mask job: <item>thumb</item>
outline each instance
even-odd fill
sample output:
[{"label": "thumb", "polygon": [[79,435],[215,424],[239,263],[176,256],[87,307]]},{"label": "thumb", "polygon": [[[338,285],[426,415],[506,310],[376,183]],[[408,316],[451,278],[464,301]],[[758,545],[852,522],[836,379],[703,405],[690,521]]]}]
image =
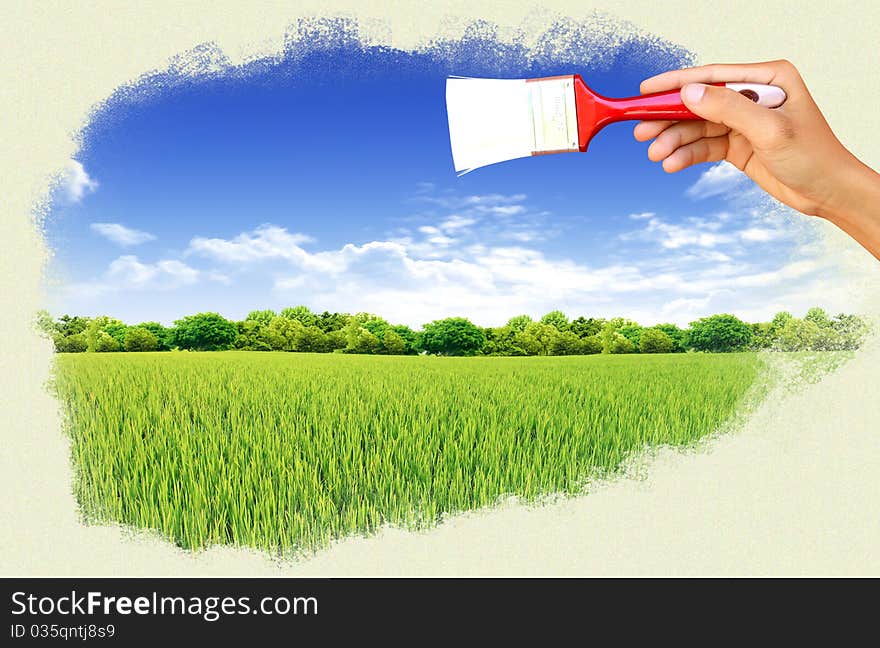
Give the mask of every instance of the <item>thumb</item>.
[{"label": "thumb", "polygon": [[764,148],[770,148],[782,124],[781,116],[773,110],[760,106],[745,96],[728,88],[698,83],[692,83],[684,86],[681,91],[682,101],[691,112],[706,120],[722,124],[733,130],[740,132],[754,145]]}]

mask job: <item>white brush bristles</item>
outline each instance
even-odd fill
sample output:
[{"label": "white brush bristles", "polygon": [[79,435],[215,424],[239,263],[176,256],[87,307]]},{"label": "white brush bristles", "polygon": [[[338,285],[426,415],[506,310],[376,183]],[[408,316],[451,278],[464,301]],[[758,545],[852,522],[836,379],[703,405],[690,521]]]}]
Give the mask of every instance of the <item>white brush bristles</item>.
[{"label": "white brush bristles", "polygon": [[446,98],[451,146],[455,170],[461,174],[483,166],[540,153],[571,151],[578,151],[575,96],[571,77],[559,77],[541,80],[484,79],[454,77],[447,79]]},{"label": "white brush bristles", "polygon": [[450,137],[454,165],[457,172],[465,173],[476,168],[503,161],[531,155],[534,143],[534,132],[530,108],[529,93],[525,80],[449,78],[446,87],[446,98]]}]

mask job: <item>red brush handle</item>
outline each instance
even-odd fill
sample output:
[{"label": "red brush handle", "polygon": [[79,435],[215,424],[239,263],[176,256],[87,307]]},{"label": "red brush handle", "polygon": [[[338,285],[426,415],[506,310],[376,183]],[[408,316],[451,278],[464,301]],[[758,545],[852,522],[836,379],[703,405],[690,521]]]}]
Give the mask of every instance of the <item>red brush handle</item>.
[{"label": "red brush handle", "polygon": [[[610,98],[601,96],[590,89],[579,75],[573,75],[578,123],[579,150],[585,151],[589,142],[597,132],[610,123],[627,120],[697,120],[701,118],[689,110],[682,102],[679,89],[627,98]],[[745,96],[763,106],[774,108],[782,104],[786,98],[785,92],[779,87],[767,85],[747,83],[712,83],[716,86],[725,86],[741,93]]]},{"label": "red brush handle", "polygon": [[[594,100],[602,108],[601,112],[604,123],[627,120],[697,120],[701,118],[689,110],[682,102],[679,89],[627,98],[608,98],[596,96]],[[724,86],[723,82],[712,85]]]}]

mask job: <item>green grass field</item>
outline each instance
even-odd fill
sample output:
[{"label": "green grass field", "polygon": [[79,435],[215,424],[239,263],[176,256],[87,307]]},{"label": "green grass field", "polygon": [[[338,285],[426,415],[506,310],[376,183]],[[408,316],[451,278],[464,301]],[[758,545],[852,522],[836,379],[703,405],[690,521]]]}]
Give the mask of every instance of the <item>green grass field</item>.
[{"label": "green grass field", "polygon": [[156,530],[186,549],[219,543],[249,546],[285,554],[319,548],[334,538],[373,531],[384,522],[412,527],[435,524],[443,514],[483,507],[511,494],[529,501],[546,494],[582,492],[587,478],[611,475],[628,455],[649,446],[689,444],[715,431],[733,414],[760,372],[761,361],[754,354],[495,358],[386,357],[243,352],[69,354],[58,356],[55,387],[65,409],[76,473],[75,492],[85,519],[92,522],[116,522]]}]

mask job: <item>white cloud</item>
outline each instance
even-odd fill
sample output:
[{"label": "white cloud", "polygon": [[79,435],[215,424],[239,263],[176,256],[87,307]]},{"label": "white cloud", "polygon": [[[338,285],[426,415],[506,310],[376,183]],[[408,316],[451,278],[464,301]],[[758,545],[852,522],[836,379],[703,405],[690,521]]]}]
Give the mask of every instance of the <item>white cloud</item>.
[{"label": "white cloud", "polygon": [[728,255],[719,251],[711,250],[705,252],[703,256],[704,259],[710,261],[724,263],[731,261],[732,258]]},{"label": "white cloud", "polygon": [[542,239],[540,233],[532,230],[521,230],[519,231],[511,231],[506,234],[506,238],[519,242],[531,242]]},{"label": "white cloud", "polygon": [[456,240],[447,236],[439,235],[428,237],[427,241],[432,244],[439,246],[446,247],[452,244]]},{"label": "white cloud", "polygon": [[686,190],[686,195],[695,199],[701,199],[730,193],[741,185],[748,177],[729,162],[723,161],[711,167],[701,175],[697,181]]},{"label": "white cloud", "polygon": [[305,250],[303,244],[312,239],[271,224],[226,239],[194,237],[186,254],[209,258],[236,266],[237,271],[257,272],[258,264],[274,294],[267,301],[305,303],[316,310],[376,311],[391,320],[417,326],[437,318],[462,314],[484,325],[498,324],[520,311],[536,316],[559,307],[570,314],[627,315],[648,323],[667,320],[685,324],[700,315],[755,307],[755,300],[769,300],[771,295],[808,280],[823,268],[812,259],[789,262],[744,257],[741,243],[769,237],[750,217],[744,229],[741,214],[723,213],[670,224],[652,213],[636,219],[641,229],[621,235],[621,239],[655,242],[665,254],[625,255],[622,260],[593,263],[547,254],[534,244],[542,230],[528,228],[526,221],[499,222],[458,209],[452,214],[416,228],[406,236],[320,250]]},{"label": "white cloud", "polygon": [[474,208],[479,212],[488,213],[504,217],[525,213],[526,209],[523,205],[478,205]]},{"label": "white cloud", "polygon": [[447,209],[465,209],[483,213],[490,213],[503,216],[514,215],[522,213],[526,210],[523,205],[517,204],[524,202],[527,198],[527,194],[501,194],[497,193],[477,195],[459,196],[446,193],[434,193],[433,186],[429,189],[425,188],[417,188],[417,194],[416,199],[425,202],[434,204]]},{"label": "white cloud", "polygon": [[228,275],[213,270],[211,271],[204,272],[200,273],[207,279],[224,285],[232,285],[232,279]]},{"label": "white cloud", "polygon": [[508,195],[493,193],[495,194],[476,195],[466,196],[461,202],[466,205],[491,205],[518,203],[525,201],[527,198],[527,194],[516,194]]},{"label": "white cloud", "polygon": [[250,262],[271,259],[283,259],[294,261],[305,259],[310,256],[301,249],[300,244],[312,241],[311,237],[298,233],[290,233],[284,228],[271,225],[262,225],[252,232],[240,234],[233,239],[197,237],[192,239],[187,253],[204,255],[226,262]]},{"label": "white cloud", "polygon": [[98,234],[111,241],[124,247],[138,245],[156,239],[154,235],[144,231],[130,228],[118,223],[90,223],[90,229]]},{"label": "white cloud", "polygon": [[149,287],[169,288],[196,283],[200,272],[177,260],[161,260],[152,264],[141,263],[135,255],[124,255],[113,261],[110,265],[106,276],[109,280],[127,287],[144,288]]},{"label": "white cloud", "polygon": [[[653,296],[694,292],[683,288],[694,278],[677,271],[667,271],[622,263],[592,266],[564,258],[552,258],[532,247],[473,244],[461,245],[453,238],[429,233],[421,240],[404,239],[345,245],[338,249],[309,252],[295,243],[299,239],[282,228],[265,226],[227,240],[195,238],[188,252],[250,267],[255,262],[271,258],[287,267],[272,270],[276,298],[300,301],[320,310],[378,311],[392,320],[418,325],[436,318],[459,314],[484,323],[501,323],[517,311],[537,314],[560,307],[573,313],[599,312],[598,304],[613,303],[600,309],[605,312],[623,295],[647,293]],[[283,248],[276,244],[285,241]]]},{"label": "white cloud", "polygon": [[740,231],[738,236],[743,240],[749,242],[767,242],[779,238],[781,234],[779,230],[757,227],[751,227]]},{"label": "white cloud", "polygon": [[476,219],[462,216],[457,214],[453,214],[441,222],[439,226],[441,230],[452,231],[470,226],[476,223]]},{"label": "white cloud", "polygon": [[224,281],[226,276],[216,273],[204,273],[178,260],[172,259],[160,260],[154,263],[143,263],[135,255],[123,255],[112,261],[102,276],[96,281],[76,283],[68,286],[67,292],[74,297],[88,298],[121,291],[159,290],[163,291],[193,285],[203,277],[217,281]]},{"label": "white cloud", "polygon": [[[552,214],[547,211],[533,211],[523,202],[528,198],[525,193],[508,194],[494,193],[466,195],[456,195],[449,191],[437,192],[433,187],[418,191],[414,199],[441,207],[447,214],[438,216],[433,210],[415,216],[430,220],[415,228],[416,232],[425,236],[421,241],[406,241],[413,253],[423,257],[438,258],[454,255],[456,250],[481,241],[489,240],[498,243],[503,241],[523,243],[547,239],[560,233],[559,225],[548,226],[546,220]],[[411,232],[398,229],[396,240],[401,241]]]},{"label": "white cloud", "polygon": [[64,192],[65,198],[72,203],[78,203],[86,194],[94,192],[98,187],[98,182],[89,175],[83,166],[79,161],[71,159],[67,163],[61,177],[61,186]]},{"label": "white cloud", "polygon": [[549,259],[539,251],[522,248],[489,248],[481,256],[464,259],[416,259],[405,246],[392,247],[379,241],[361,246],[349,246],[335,254],[344,270],[330,276],[298,269],[296,274],[277,280],[274,286],[278,294],[292,300],[304,301],[319,309],[379,312],[389,319],[417,326],[434,319],[461,314],[481,323],[501,323],[517,312],[543,312],[559,306],[573,310],[586,308],[585,303],[594,302],[605,294],[628,292],[650,286],[671,285],[676,281],[671,277],[645,277],[634,267],[616,266],[595,269],[566,260]]},{"label": "white cloud", "polygon": [[658,242],[663,248],[674,250],[687,247],[712,248],[732,240],[730,235],[718,232],[713,223],[698,222],[692,227],[668,223],[652,215],[643,229],[624,233],[619,237],[623,240],[632,240],[636,239],[654,241]]},{"label": "white cloud", "polygon": [[679,298],[668,302],[661,307],[659,319],[664,320],[683,325],[698,318],[702,314],[707,314],[714,296],[711,294],[703,297],[695,298]]},{"label": "white cloud", "polygon": [[673,286],[678,280],[668,274],[645,278],[637,268],[626,266],[593,268],[565,259],[550,259],[538,250],[522,247],[492,247],[479,244],[458,245],[457,239],[430,232],[421,240],[372,241],[361,245],[347,244],[338,249],[310,252],[297,245],[300,238],[279,227],[265,226],[253,231],[240,234],[229,240],[194,238],[188,252],[251,268],[254,262],[272,259],[285,265],[289,270],[273,270],[275,291],[283,295],[296,294],[296,298],[317,308],[378,311],[392,319],[417,324],[454,313],[465,314],[476,319],[502,320],[511,308],[521,309],[536,303],[546,304],[548,310],[560,300],[570,301],[601,293],[622,293],[647,287]]},{"label": "white cloud", "polygon": [[[602,258],[576,253],[548,253],[535,242],[557,234],[545,222],[546,212],[531,211],[522,194],[455,197],[447,193],[437,200],[435,190],[426,187],[422,200],[450,206],[441,214],[439,209],[420,214],[417,222],[377,240],[320,248],[311,237],[270,223],[226,238],[194,236],[181,261],[142,262],[133,256],[119,257],[98,281],[77,286],[82,294],[117,291],[120,300],[127,290],[166,290],[208,281],[232,285],[226,293],[245,312],[253,309],[301,302],[316,310],[370,311],[379,313],[392,321],[418,326],[441,317],[463,315],[482,325],[500,324],[518,312],[538,316],[557,307],[571,315],[626,316],[646,324],[667,321],[683,324],[716,311],[755,315],[765,304],[777,308],[780,296],[797,294],[800,286],[815,285],[829,274],[829,267],[815,260],[817,253],[799,249],[797,260],[751,253],[756,244],[784,234],[776,225],[740,209],[670,222],[649,211],[628,216],[634,231],[620,235],[621,241],[648,241],[652,250],[623,246],[608,253],[599,246],[592,247]],[[176,292],[174,298],[184,305],[173,316],[187,312],[195,293],[209,293],[201,284],[196,290]],[[518,207],[523,215],[502,216],[489,210],[498,207]],[[223,263],[222,271],[201,265],[207,260]]]},{"label": "white cloud", "polygon": [[731,285],[735,287],[763,287],[777,285],[788,280],[799,279],[816,271],[819,267],[818,262],[812,259],[796,261],[786,264],[774,270],[741,276],[732,278]]}]

